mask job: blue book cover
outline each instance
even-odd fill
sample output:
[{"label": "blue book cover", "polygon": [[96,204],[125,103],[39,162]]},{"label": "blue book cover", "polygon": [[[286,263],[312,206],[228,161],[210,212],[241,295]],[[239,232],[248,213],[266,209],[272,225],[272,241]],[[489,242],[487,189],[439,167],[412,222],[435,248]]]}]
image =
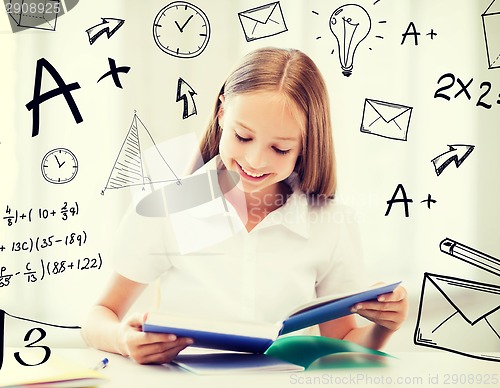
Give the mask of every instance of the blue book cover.
[{"label": "blue book cover", "polygon": [[154,332],[174,334],[179,337],[185,337],[194,339],[194,347],[206,348],[253,353],[264,353],[280,335],[286,334],[321,323],[351,314],[351,307],[357,303],[376,299],[378,295],[392,292],[401,282],[394,283],[353,293],[347,293],[335,296],[319,298],[307,304],[294,309],[283,321],[275,323],[258,322],[226,321],[189,316],[155,312],[150,313],[143,327],[143,332]]},{"label": "blue book cover", "polygon": [[378,295],[392,292],[401,282],[391,283],[393,284],[384,285],[379,287],[332,300],[332,301],[316,304],[291,315],[283,321],[283,324],[279,334],[286,334],[308,327],[351,314],[351,308],[356,304],[365,301],[376,299]]},{"label": "blue book cover", "polygon": [[275,338],[268,338],[256,337],[245,335],[230,334],[222,332],[206,331],[194,329],[189,329],[150,324],[147,323],[143,325],[143,331],[148,332],[154,332],[174,334],[178,337],[192,338],[194,342],[193,346],[203,348],[236,351],[248,353],[264,353],[270,346],[273,342]]}]

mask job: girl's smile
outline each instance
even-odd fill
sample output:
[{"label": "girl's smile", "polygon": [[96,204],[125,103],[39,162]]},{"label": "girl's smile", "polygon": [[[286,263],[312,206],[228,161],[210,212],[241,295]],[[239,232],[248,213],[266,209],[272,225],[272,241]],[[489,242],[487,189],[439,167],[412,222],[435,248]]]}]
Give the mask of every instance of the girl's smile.
[{"label": "girl's smile", "polygon": [[269,173],[256,173],[246,169],[238,163],[236,163],[240,170],[239,172],[241,177],[244,179],[248,179],[251,181],[260,181],[264,179],[270,175]]}]

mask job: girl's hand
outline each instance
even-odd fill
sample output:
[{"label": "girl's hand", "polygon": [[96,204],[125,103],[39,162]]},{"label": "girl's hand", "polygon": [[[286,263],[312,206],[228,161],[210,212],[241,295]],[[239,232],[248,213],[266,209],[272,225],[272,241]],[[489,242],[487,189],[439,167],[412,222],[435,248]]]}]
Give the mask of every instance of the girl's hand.
[{"label": "girl's hand", "polygon": [[138,313],[126,319],[121,323],[118,331],[120,348],[123,349],[122,354],[128,356],[140,364],[159,364],[171,362],[177,355],[182,350],[194,342],[188,338],[177,338],[174,334],[156,333],[146,333],[142,331],[142,326],[147,314],[142,317]]},{"label": "girl's hand", "polygon": [[351,311],[364,317],[378,325],[395,332],[399,328],[406,318],[408,311],[407,291],[403,286],[397,286],[392,293],[379,295],[376,301],[368,301],[359,303],[352,307]]}]

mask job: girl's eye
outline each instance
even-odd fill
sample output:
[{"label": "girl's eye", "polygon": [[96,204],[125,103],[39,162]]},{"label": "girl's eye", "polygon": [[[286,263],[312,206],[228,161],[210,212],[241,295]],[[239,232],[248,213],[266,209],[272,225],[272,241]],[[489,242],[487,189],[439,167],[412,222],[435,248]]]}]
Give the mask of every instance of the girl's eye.
[{"label": "girl's eye", "polygon": [[235,132],[235,137],[236,137],[238,141],[243,142],[247,142],[251,140],[251,138],[245,138],[239,135]]},{"label": "girl's eye", "polygon": [[290,150],[282,150],[278,148],[274,147],[273,148],[275,151],[276,152],[281,155],[285,155],[285,154],[289,153]]},{"label": "girl's eye", "polygon": [[[248,142],[252,140],[252,138],[247,138],[240,136],[238,133],[234,132],[235,136],[238,141],[243,143]],[[283,155],[287,154],[291,151],[289,150],[283,150],[273,146],[273,150],[278,154]]]}]

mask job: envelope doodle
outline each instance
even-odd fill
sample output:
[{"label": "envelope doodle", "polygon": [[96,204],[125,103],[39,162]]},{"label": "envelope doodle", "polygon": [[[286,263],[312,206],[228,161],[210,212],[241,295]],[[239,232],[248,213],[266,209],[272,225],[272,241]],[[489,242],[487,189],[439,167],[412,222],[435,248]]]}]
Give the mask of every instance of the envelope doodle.
[{"label": "envelope doodle", "polygon": [[366,98],[364,106],[361,128],[361,132],[375,135],[391,139],[406,141],[413,107],[410,107],[393,103],[370,99]]},{"label": "envelope doodle", "polygon": [[264,5],[244,11],[238,13],[238,15],[245,37],[248,42],[259,39],[276,35],[288,30],[286,26],[282,10],[279,2],[273,2],[268,4]]},{"label": "envelope doodle", "polygon": [[[413,340],[416,345],[431,347],[471,357],[487,360],[500,361],[500,285],[495,285],[443,275],[425,273],[422,288],[416,327]],[[440,250],[448,255],[498,276],[500,267],[500,260],[449,238],[444,238],[440,244]]]}]

